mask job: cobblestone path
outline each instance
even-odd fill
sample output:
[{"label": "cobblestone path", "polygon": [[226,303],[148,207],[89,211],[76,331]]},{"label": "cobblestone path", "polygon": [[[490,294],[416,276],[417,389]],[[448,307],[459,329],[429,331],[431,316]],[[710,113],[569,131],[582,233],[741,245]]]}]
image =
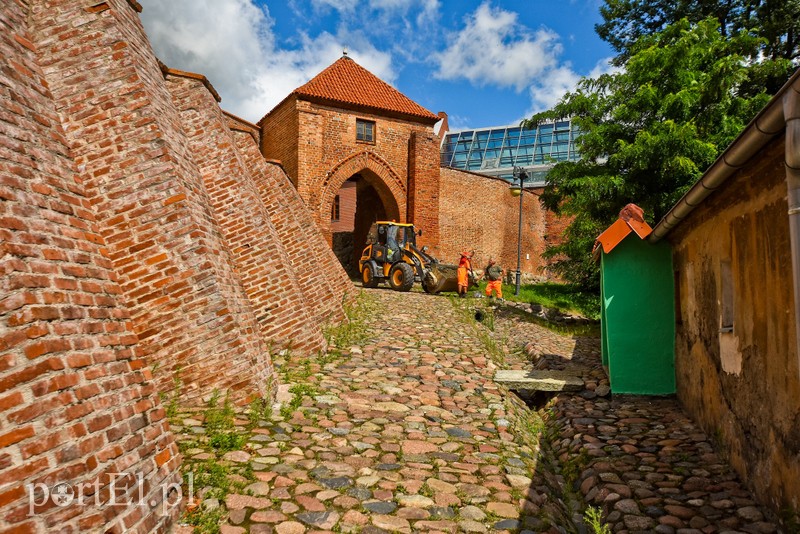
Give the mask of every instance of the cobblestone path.
[{"label": "cobblestone path", "polygon": [[[595,340],[561,336],[506,311],[487,313],[481,324],[473,319],[475,308],[485,302],[378,289],[365,291],[370,313],[359,343],[318,360],[300,360],[290,355],[279,363],[283,385],[279,393],[285,407],[252,427],[246,445],[218,457],[201,445],[205,438],[200,420],[188,418],[176,426],[188,466],[216,460],[240,483],[221,502],[195,487],[206,509],[220,512],[223,533],[390,532],[587,532],[581,521],[586,502],[604,509],[604,521],[616,532],[779,532],[714,452],[706,438],[681,413],[674,400],[633,398],[609,400]],[[549,400],[539,415],[491,379],[498,368],[528,368],[533,360],[540,367],[575,369],[587,383],[584,392]]]}]

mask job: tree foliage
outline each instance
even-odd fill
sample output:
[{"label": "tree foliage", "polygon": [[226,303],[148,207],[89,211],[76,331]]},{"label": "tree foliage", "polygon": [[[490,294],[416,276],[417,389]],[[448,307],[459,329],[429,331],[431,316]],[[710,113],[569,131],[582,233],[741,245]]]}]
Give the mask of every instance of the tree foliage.
[{"label": "tree foliage", "polygon": [[597,284],[596,268],[588,254],[597,235],[615,220],[620,209],[631,201],[642,207],[651,223],[657,222],[740,132],[770,98],[762,80],[789,76],[789,60],[754,61],[765,41],[751,33],[742,31],[725,38],[715,17],[695,24],[684,19],[666,27],[662,32],[641,37],[631,48],[621,70],[592,79],[585,78],[552,109],[523,122],[529,127],[544,121],[570,117],[582,133],[575,144],[582,155],[580,161],[558,163],[549,173],[547,186],[542,198],[547,208],[573,218],[562,244],[550,247],[545,255],[555,259],[555,268],[567,279],[586,287]]},{"label": "tree foliage", "polygon": [[606,4],[600,8],[604,22],[595,26],[597,33],[620,53],[619,60],[624,62],[639,38],[659,32],[684,18],[693,24],[712,16],[718,21],[720,34],[727,37],[743,31],[753,31],[764,40],[759,49],[766,58],[797,60],[800,56],[800,0],[606,0]]}]

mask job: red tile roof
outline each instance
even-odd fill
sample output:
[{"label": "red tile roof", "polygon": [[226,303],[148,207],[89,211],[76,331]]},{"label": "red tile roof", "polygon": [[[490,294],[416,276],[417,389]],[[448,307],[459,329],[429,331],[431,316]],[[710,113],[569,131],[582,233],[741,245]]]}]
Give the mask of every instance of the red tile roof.
[{"label": "red tile roof", "polygon": [[427,122],[434,123],[438,121],[439,117],[413,101],[391,86],[358,64],[348,56],[343,56],[304,85],[294,90],[291,94],[304,98],[327,101],[347,107],[364,108],[423,119]]}]

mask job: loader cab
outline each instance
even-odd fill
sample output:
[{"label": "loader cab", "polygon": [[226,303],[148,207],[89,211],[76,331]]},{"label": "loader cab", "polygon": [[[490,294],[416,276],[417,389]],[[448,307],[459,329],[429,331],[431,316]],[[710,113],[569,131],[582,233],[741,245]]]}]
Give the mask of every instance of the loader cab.
[{"label": "loader cab", "polygon": [[367,236],[367,244],[360,259],[359,266],[362,277],[362,281],[365,287],[375,287],[382,281],[386,280],[393,289],[401,291],[409,291],[415,280],[422,280],[426,266],[429,261],[425,255],[416,249],[416,236],[422,234],[416,232],[413,224],[399,223],[392,221],[379,221],[372,224]]},{"label": "loader cab", "polygon": [[371,227],[367,236],[367,245],[372,245],[378,260],[384,257],[383,261],[394,262],[400,259],[402,250],[416,245],[416,234],[413,225],[403,223],[385,222],[375,222]]},{"label": "loader cab", "polygon": [[401,248],[407,243],[412,245],[416,245],[416,235],[422,235],[422,231],[415,233],[413,225],[403,223],[385,222],[375,222],[371,227],[367,236],[366,244],[378,244],[386,246],[388,240],[392,234]]}]

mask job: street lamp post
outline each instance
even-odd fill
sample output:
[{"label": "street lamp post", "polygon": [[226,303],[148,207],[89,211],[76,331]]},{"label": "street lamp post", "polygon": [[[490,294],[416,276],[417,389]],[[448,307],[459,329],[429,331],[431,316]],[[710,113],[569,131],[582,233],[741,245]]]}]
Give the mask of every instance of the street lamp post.
[{"label": "street lamp post", "polygon": [[519,214],[518,227],[517,260],[516,275],[515,296],[518,296],[520,292],[521,278],[521,259],[522,229],[523,201],[523,182],[527,177],[527,173],[523,167],[514,167],[513,172],[513,176],[519,179]]}]

